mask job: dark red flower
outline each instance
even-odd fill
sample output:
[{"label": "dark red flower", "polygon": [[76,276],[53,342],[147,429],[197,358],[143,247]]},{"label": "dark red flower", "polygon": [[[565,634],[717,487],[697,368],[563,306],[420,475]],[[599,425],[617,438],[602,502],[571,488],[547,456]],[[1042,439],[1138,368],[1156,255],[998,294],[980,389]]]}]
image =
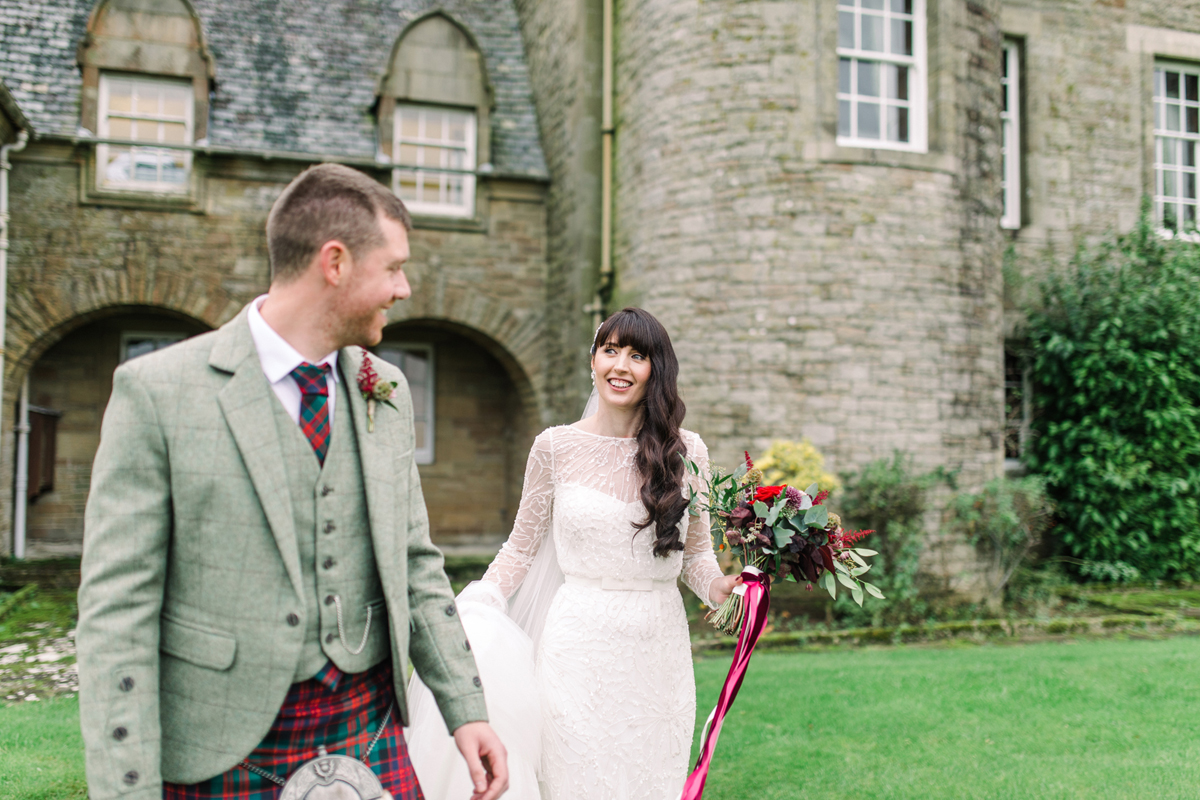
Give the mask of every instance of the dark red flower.
[{"label": "dark red flower", "polygon": [[764,501],[772,500],[782,494],[786,488],[785,486],[764,486],[757,489],[755,495],[755,501]]},{"label": "dark red flower", "polygon": [[822,505],[824,500],[827,499],[830,493],[826,490],[821,490],[813,500],[813,506]]},{"label": "dark red flower", "polygon": [[736,528],[746,528],[755,517],[754,513],[751,509],[744,507],[739,507],[730,512],[730,522]]}]

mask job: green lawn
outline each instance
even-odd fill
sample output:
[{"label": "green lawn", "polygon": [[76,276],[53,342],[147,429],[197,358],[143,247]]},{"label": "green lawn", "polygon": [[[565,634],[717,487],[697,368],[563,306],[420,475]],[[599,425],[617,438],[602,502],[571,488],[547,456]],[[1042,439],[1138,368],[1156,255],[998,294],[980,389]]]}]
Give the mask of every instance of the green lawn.
[{"label": "green lawn", "polygon": [[[1200,795],[1200,639],[1180,638],[1157,641],[1109,640],[1000,646],[908,647],[793,653],[763,652],[754,657],[743,690],[723,731],[705,800],[856,798],[1013,798],[1192,798]],[[0,797],[27,800],[81,800],[84,796],[81,746],[74,698],[0,707]],[[696,666],[700,723],[711,708],[728,667],[727,657],[699,659]]]},{"label": "green lawn", "polygon": [[[754,657],[740,695],[722,733],[705,800],[855,798],[1014,798],[1194,798],[1200,796],[1200,639],[1180,638],[1160,641],[1095,641],[944,649],[904,648],[787,654],[766,652]],[[710,711],[730,663],[728,657],[697,661],[700,725]]]}]

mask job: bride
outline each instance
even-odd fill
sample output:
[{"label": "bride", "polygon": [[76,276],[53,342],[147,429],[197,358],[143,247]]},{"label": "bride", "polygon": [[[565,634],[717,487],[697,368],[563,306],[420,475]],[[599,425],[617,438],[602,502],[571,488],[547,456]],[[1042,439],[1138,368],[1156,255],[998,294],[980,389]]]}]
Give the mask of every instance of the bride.
[{"label": "bride", "polygon": [[[472,584],[459,596],[459,610],[480,670],[493,725],[509,750],[510,797],[529,800],[677,800],[686,777],[695,716],[695,689],[687,623],[676,581],[680,577],[710,608],[721,604],[741,579],[722,575],[712,551],[707,515],[689,516],[686,485],[700,486],[684,467],[681,453],[707,470],[707,448],[696,434],[679,428],[686,409],[677,392],[678,363],[666,330],[648,311],[626,307],[599,326],[591,349],[597,411],[572,425],[549,428],[536,438],[529,457],[521,502],[512,533],[480,581]],[[432,697],[415,676],[410,691],[413,729],[407,737],[420,782],[429,800],[465,800],[474,788],[444,735],[439,737]]]}]

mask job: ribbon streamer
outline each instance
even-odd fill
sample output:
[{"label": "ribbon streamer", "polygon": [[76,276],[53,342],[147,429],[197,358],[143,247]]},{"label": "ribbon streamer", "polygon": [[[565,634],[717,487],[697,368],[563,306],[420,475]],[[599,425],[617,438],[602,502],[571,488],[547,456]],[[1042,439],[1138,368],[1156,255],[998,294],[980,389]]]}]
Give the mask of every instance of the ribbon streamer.
[{"label": "ribbon streamer", "polygon": [[686,781],[680,800],[700,800],[723,722],[737,695],[746,672],[753,650],[765,628],[770,601],[769,592],[769,580],[763,572],[752,566],[747,566],[742,571],[743,584],[733,591],[744,590],[745,614],[731,666],[719,696],[717,704],[705,725],[699,757],[696,766]]}]

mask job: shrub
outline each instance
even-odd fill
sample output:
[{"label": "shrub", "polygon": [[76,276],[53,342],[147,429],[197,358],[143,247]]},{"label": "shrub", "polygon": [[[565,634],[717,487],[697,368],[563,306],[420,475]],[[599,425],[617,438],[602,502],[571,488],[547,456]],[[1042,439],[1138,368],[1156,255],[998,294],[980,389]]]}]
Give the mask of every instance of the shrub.
[{"label": "shrub", "polygon": [[870,602],[863,610],[839,597],[838,612],[853,621],[886,624],[909,620],[920,615],[923,609],[918,598],[917,573],[925,532],[922,518],[925,510],[927,489],[940,477],[935,473],[923,476],[916,475],[910,458],[897,450],[891,459],[880,459],[867,464],[858,473],[845,475],[845,493],[839,505],[848,526],[876,531],[863,541],[863,546],[878,551],[878,555],[871,558],[873,581],[885,595],[885,600]]},{"label": "shrub", "polygon": [[841,488],[841,482],[832,474],[824,470],[824,457],[816,447],[805,437],[801,442],[781,440],[774,441],[761,457],[755,459],[755,463],[763,472],[766,483],[770,485],[787,485],[803,490],[816,482],[821,489],[832,493]]},{"label": "shrub", "polygon": [[1076,559],[1108,565],[1121,574],[1139,574],[1146,578],[1195,579],[1200,576],[1200,248],[1187,242],[1160,240],[1148,216],[1146,205],[1137,229],[1090,253],[1080,253],[1065,270],[1053,272],[1042,284],[1040,304],[1027,314],[1036,410],[1028,460],[1029,469],[1042,475],[1061,518],[1057,536],[1060,547]]},{"label": "shrub", "polygon": [[1014,480],[1001,477],[988,482],[979,493],[960,493],[950,503],[948,528],[975,544],[988,561],[987,579],[993,598],[1000,601],[1009,582],[1052,525],[1052,506],[1047,497],[1044,480],[1037,475]]}]

